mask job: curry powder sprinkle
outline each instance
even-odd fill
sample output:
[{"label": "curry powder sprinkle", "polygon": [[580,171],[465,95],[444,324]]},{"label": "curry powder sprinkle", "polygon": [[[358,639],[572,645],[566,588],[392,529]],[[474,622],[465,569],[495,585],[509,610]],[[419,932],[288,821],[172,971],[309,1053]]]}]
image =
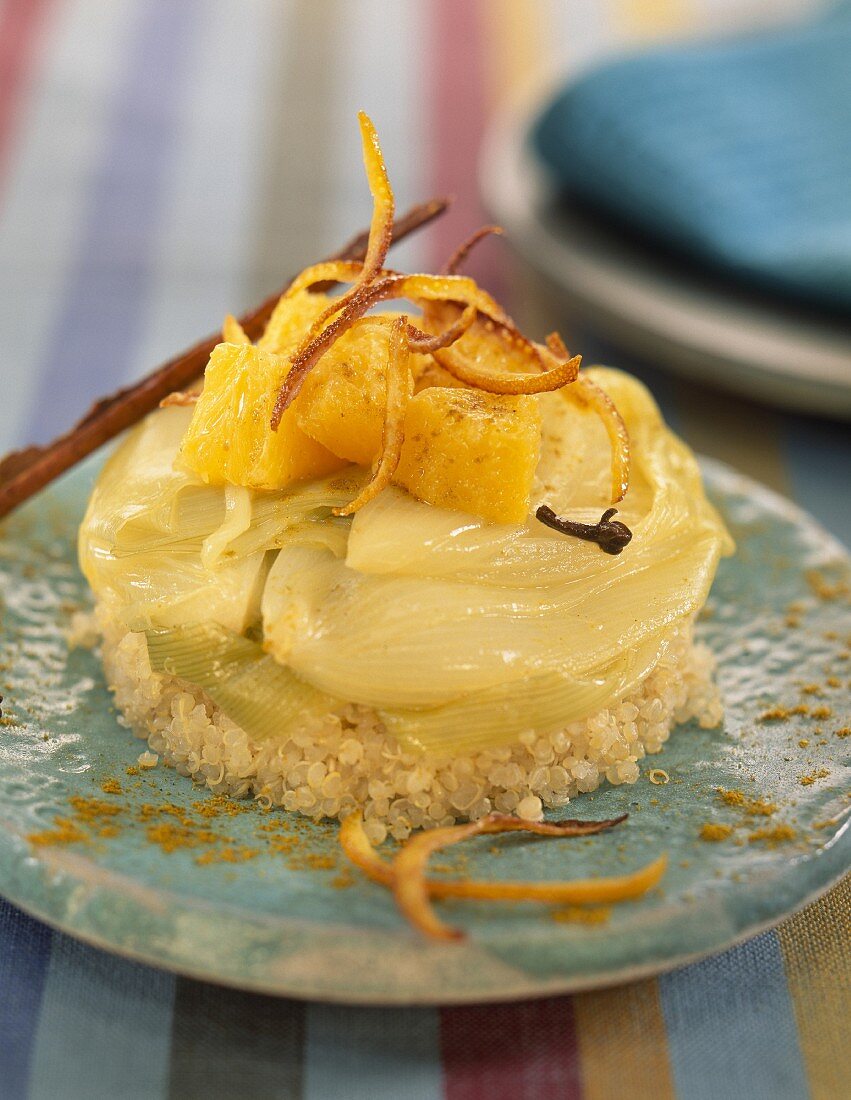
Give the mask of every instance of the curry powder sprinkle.
[{"label": "curry powder sprinkle", "polygon": [[720,799],[727,805],[741,810],[751,816],[770,816],[777,811],[777,805],[766,800],[751,798],[738,789],[725,790],[721,788],[718,793]]},{"label": "curry powder sprinkle", "polygon": [[748,838],[750,842],[762,842],[770,846],[788,842],[794,840],[797,834],[793,828],[789,825],[781,824],[768,829],[768,827],[756,830],[750,833]]}]

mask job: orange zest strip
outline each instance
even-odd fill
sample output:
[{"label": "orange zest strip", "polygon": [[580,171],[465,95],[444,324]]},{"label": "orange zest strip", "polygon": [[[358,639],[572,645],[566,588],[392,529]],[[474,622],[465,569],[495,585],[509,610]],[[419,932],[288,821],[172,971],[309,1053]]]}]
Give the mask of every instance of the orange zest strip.
[{"label": "orange zest strip", "polygon": [[368,115],[362,111],[358,114],[361,133],[364,161],[367,178],[374,203],[373,215],[370,227],[369,242],[361,276],[363,283],[370,282],[381,270],[391,243],[395,201],[376,130]]},{"label": "orange zest strip", "polygon": [[224,320],[222,331],[222,337],[224,342],[235,344],[247,344],[251,342],[237,319],[232,314],[227,314]]},{"label": "orange zest strip", "polygon": [[464,306],[474,305],[478,312],[516,333],[516,326],[498,303],[470,277],[458,275],[400,274],[388,273],[385,298],[406,298],[418,304],[433,302],[454,302]]},{"label": "orange zest strip", "polygon": [[[292,298],[299,293],[318,284],[330,282],[338,283],[354,283],[359,279],[364,267],[363,263],[358,261],[324,261],[305,268],[292,282],[285,291],[284,298]],[[381,271],[382,276],[392,272]]]},{"label": "orange zest strip", "polygon": [[347,858],[359,868],[370,880],[385,886],[391,886],[393,878],[392,866],[381,858],[376,852],[369,840],[364,829],[363,814],[359,811],[348,814],[341,822],[339,834],[339,838],[342,849]]},{"label": "orange zest strip", "polygon": [[334,514],[340,516],[353,515],[389,485],[399,463],[404,437],[404,422],[407,405],[410,398],[410,377],[409,352],[406,340],[407,317],[403,315],[382,325],[389,328],[386,374],[386,404],[381,453],[373,476],[357,497],[344,507],[334,509]]},{"label": "orange zest strip", "polygon": [[505,232],[502,227],[497,225],[486,225],[479,229],[457,248],[443,268],[443,274],[455,274],[466,260],[472,250],[485,238],[492,235],[501,235]]},{"label": "orange zest strip", "polygon": [[348,292],[333,301],[313,323],[292,361],[292,365],[283,382],[274,406],[271,422],[272,430],[277,430],[283,413],[297,395],[306,376],[336,336],[318,348],[313,347],[334,325],[325,326],[331,317],[348,318],[343,330],[374,304],[371,284],[381,271],[392,240],[392,235],[395,201],[375,128],[369,117],[362,110],[358,116],[360,126],[364,161],[368,183],[373,200],[373,214],[370,226],[366,255],[356,281]]},{"label": "orange zest strip", "polygon": [[[612,451],[611,466],[612,471],[611,494],[611,503],[617,503],[623,499],[629,487],[630,467],[630,446],[629,435],[624,421],[618,409],[605,391],[585,375],[580,375],[573,385],[563,390],[564,396],[582,407],[591,408],[601,420],[606,430]],[[547,345],[556,356],[564,356],[568,354],[560,336],[556,332],[547,336]]]},{"label": "orange zest strip", "polygon": [[[482,900],[517,900],[538,901],[562,904],[596,904],[625,900],[640,896],[659,881],[665,866],[665,856],[630,875],[568,882],[490,882],[471,880],[425,880],[429,895],[438,898],[464,898]],[[345,855],[373,881],[391,887],[394,880],[394,866],[379,856],[367,838],[361,812],[354,812],[343,820],[340,830],[340,842]],[[577,835],[560,826],[526,822],[516,818],[504,817],[511,825],[483,831],[527,831],[542,835],[554,836]],[[627,815],[599,822],[566,822],[561,825],[572,827],[581,824],[585,835],[602,831],[621,823]],[[467,824],[450,829],[468,829]],[[453,843],[465,838],[460,836]]]},{"label": "orange zest strip", "polygon": [[605,427],[612,450],[612,467],[611,500],[613,504],[621,501],[628,490],[630,473],[630,447],[629,436],[623,418],[614,403],[605,391],[590,379],[581,375],[574,384],[563,391],[568,400],[579,399],[596,412]]},{"label": "orange zest strip", "polygon": [[498,814],[490,814],[476,821],[454,826],[425,830],[408,841],[397,855],[392,864],[393,879],[392,886],[397,905],[411,923],[430,938],[441,940],[460,940],[464,933],[440,920],[430,903],[428,886],[425,877],[426,865],[431,854],[472,836],[512,831],[525,831],[548,836],[565,836],[588,835],[611,827],[611,823],[567,821],[555,824],[532,823],[519,818]]},{"label": "orange zest strip", "polygon": [[348,296],[341,311],[328,325],[303,344],[291,361],[291,365],[277,396],[271,420],[272,430],[277,430],[283,414],[298,394],[308,374],[334,342],[375,304],[382,299],[386,280],[370,286],[360,286],[355,294]]},{"label": "orange zest strip", "polygon": [[477,315],[477,311],[474,306],[467,306],[455,322],[437,334],[426,333],[409,323],[406,332],[408,346],[412,351],[423,354],[433,354],[454,344],[475,322]]},{"label": "orange zest strip", "polygon": [[190,407],[195,405],[199,399],[200,393],[189,391],[185,392],[181,391],[175,391],[163,398],[159,403],[159,408],[174,407]]},{"label": "orange zest strip", "polygon": [[[429,896],[437,898],[463,898],[476,900],[517,901],[533,901],[556,904],[606,904],[639,898],[659,883],[664,874],[668,858],[663,855],[636,871],[622,876],[577,880],[565,882],[491,882],[472,880],[426,880]],[[365,834],[362,814],[356,812],[343,819],[340,830],[340,842],[345,855],[371,880],[388,888],[392,885],[394,874],[392,865],[378,855]],[[609,827],[623,819],[615,819],[611,822],[597,823]]]},{"label": "orange zest strip", "polygon": [[498,371],[480,366],[462,352],[460,348],[451,347],[435,350],[434,355],[439,364],[457,379],[466,384],[491,393],[513,395],[549,392],[570,385],[578,377],[581,355],[565,361],[556,361],[554,366],[545,371],[526,374],[507,371]]}]

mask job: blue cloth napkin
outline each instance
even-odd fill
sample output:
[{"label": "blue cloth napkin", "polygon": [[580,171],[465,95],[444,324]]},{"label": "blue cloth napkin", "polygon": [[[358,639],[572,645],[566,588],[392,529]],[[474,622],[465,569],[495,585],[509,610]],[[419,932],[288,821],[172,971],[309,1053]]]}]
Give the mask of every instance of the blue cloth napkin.
[{"label": "blue cloth napkin", "polygon": [[748,279],[752,284],[844,309],[851,306],[851,3],[844,2],[811,23],[726,42],[664,48],[607,64],[564,89],[535,122],[531,143],[560,186],[661,242]]}]

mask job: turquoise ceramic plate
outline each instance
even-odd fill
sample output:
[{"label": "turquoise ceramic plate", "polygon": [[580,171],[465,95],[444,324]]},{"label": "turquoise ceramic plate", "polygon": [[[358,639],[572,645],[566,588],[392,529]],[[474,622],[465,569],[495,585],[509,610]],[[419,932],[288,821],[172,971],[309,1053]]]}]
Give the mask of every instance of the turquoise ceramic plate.
[{"label": "turquoise ceramic plate", "polygon": [[[631,813],[617,833],[579,840],[482,839],[466,848],[463,871],[480,877],[541,879],[624,872],[668,851],[671,863],[661,888],[643,900],[615,907],[604,924],[557,920],[547,907],[454,902],[442,907],[470,935],[459,946],[426,944],[401,920],[385,890],[343,871],[333,826],[294,825],[288,815],[250,810],[232,817],[218,812],[204,793],[165,768],[127,776],[143,746],[117,723],[96,657],[88,651],[67,652],[64,637],[70,614],[88,599],[74,560],[74,536],[93,471],[82,469],[0,527],[0,590],[5,604],[0,658],[4,713],[0,734],[0,892],[17,905],[81,939],[153,964],[224,983],[286,995],[352,1002],[419,1003],[497,1000],[591,987],[648,975],[728,946],[787,915],[833,883],[849,867],[849,726],[850,628],[847,555],[813,520],[773,494],[724,468],[706,463],[707,485],[739,542],[739,554],[722,565],[700,633],[718,654],[727,719],[717,731],[682,726],[634,786],[602,790],[573,802],[570,814],[597,817]],[[89,839],[57,846],[31,845],[28,835],[55,828],[55,818],[73,820],[69,798],[96,799],[119,810],[83,827]],[[754,817],[719,800],[719,787],[776,803],[773,817]],[[732,826],[730,838],[712,843],[699,838],[706,823]],[[807,709],[786,719],[760,720],[777,705]],[[654,786],[645,775],[652,766],[666,769],[671,782]],[[792,838],[773,845],[758,833],[783,827]],[[197,847],[164,851],[186,831]],[[116,778],[122,793],[104,793],[104,782]]]}]

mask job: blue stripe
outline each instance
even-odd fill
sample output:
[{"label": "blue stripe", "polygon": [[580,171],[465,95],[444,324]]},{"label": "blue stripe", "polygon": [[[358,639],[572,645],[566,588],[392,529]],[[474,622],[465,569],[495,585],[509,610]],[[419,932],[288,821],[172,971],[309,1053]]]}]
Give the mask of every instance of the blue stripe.
[{"label": "blue stripe", "polygon": [[132,47],[123,69],[123,81],[116,91],[114,111],[108,125],[105,146],[89,190],[88,206],[79,246],[67,272],[67,290],[57,318],[42,370],[40,388],[25,434],[30,439],[43,439],[67,428],[71,418],[82,411],[94,397],[119,386],[136,366],[134,359],[144,328],[158,246],[157,234],[168,189],[169,175],[181,135],[183,93],[191,70],[188,60],[195,36],[198,7],[196,0],[149,0],[139,5],[139,25],[132,37]]},{"label": "blue stripe", "polygon": [[31,1070],[29,1100],[109,1100],[120,1097],[161,1098],[167,1090],[175,976],[109,955],[64,936],[56,936],[47,979]]},{"label": "blue stripe", "polygon": [[26,1096],[34,1041],[51,953],[53,934],[49,928],[27,916],[0,899],[0,1091],[6,1100],[15,1100]]},{"label": "blue stripe", "polygon": [[439,1039],[439,1019],[437,1010],[414,1008],[378,1009],[312,1004],[308,1006],[304,1061],[303,1100],[325,1100],[332,1097],[344,1097],[348,1100],[395,1100],[402,1095],[408,1100],[442,1100],[443,1086]]},{"label": "blue stripe", "polygon": [[786,420],[783,438],[785,455],[795,498],[829,530],[851,548],[851,494],[848,490],[848,477],[851,472],[851,431],[847,424],[789,416]]},{"label": "blue stripe", "polygon": [[659,987],[674,1079],[679,1100],[718,1100],[718,1096],[747,1096],[749,1100],[798,1100],[809,1095],[778,939],[774,932],[768,932],[723,954],[659,978]]}]

